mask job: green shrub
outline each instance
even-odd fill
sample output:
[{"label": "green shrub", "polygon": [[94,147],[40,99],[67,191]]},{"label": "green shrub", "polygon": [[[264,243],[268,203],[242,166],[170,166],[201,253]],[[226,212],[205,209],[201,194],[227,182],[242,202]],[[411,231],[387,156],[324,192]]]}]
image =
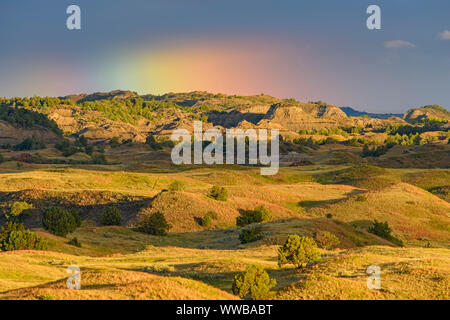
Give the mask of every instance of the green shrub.
[{"label": "green shrub", "polygon": [[163,148],[162,144],[158,143],[154,135],[151,135],[147,136],[145,144],[149,145],[153,150],[158,151],[156,150],[161,150]]},{"label": "green shrub", "polygon": [[252,223],[258,223],[270,220],[271,216],[271,214],[269,210],[263,206],[259,206],[252,210],[245,210],[241,212],[241,216],[237,217],[236,222],[237,226],[245,226]]},{"label": "green shrub", "polygon": [[167,222],[163,214],[159,212],[154,212],[156,213],[141,215],[140,217],[139,226],[139,230],[145,233],[156,235],[166,235],[168,231],[171,227]]},{"label": "green shrub", "polygon": [[327,217],[325,218],[332,219],[333,215],[330,213],[329,213],[325,216]]},{"label": "green shrub", "polygon": [[7,221],[5,225],[1,228],[0,237],[0,250],[5,251],[20,250],[29,249],[40,250],[44,250],[48,247],[48,243],[43,239],[32,232],[24,228],[23,224],[11,221]]},{"label": "green shrub", "polygon": [[213,212],[214,211],[210,211],[204,215],[201,220],[201,225],[205,227],[207,227],[211,225],[212,221],[217,219],[218,218],[217,213]]},{"label": "green shrub", "polygon": [[104,225],[121,225],[122,223],[122,214],[120,210],[113,206],[109,207],[106,207],[103,211],[101,218],[101,224]]},{"label": "green shrub", "polygon": [[78,227],[80,227],[82,223],[82,220],[78,212],[74,209],[70,210],[69,212],[73,217],[75,222],[75,226]]},{"label": "green shrub", "polygon": [[87,145],[85,148],[85,152],[87,155],[91,155],[92,156],[94,149],[95,148],[91,145]]},{"label": "green shrub", "polygon": [[80,241],[75,237],[73,238],[67,242],[67,244],[72,245],[78,247],[82,247],[82,245]]},{"label": "green shrub", "polygon": [[373,226],[368,229],[368,233],[369,232],[387,240],[397,245],[402,246],[403,246],[403,242],[399,239],[398,239],[391,234],[392,231],[388,224],[388,222],[380,222],[374,219]]},{"label": "green shrub", "polygon": [[176,271],[175,267],[171,266],[172,265],[160,264],[153,264],[143,268],[144,273],[145,272],[154,273],[164,273],[162,274],[172,273]]},{"label": "green shrub", "polygon": [[363,195],[359,195],[356,197],[356,201],[360,202],[364,202],[367,201],[367,196]]},{"label": "green shrub", "polygon": [[213,186],[210,190],[208,196],[216,200],[223,201],[227,201],[228,195],[228,190],[224,187],[217,186]]},{"label": "green shrub", "polygon": [[388,222],[378,222],[376,219],[373,223],[373,226],[368,229],[369,232],[384,238],[391,236],[391,231],[392,231],[388,224]]},{"label": "green shrub", "polygon": [[174,180],[169,186],[168,190],[172,192],[179,191],[183,191],[185,189],[186,183],[183,181]]},{"label": "green shrub", "polygon": [[340,244],[340,241],[338,237],[337,237],[333,234],[327,231],[320,231],[315,234],[315,239],[319,247],[328,250],[334,248]]},{"label": "green shrub", "polygon": [[44,149],[46,147],[44,142],[33,136],[34,137],[29,137],[25,139],[20,143],[14,146],[13,148],[15,151],[32,150]]},{"label": "green shrub", "polygon": [[108,162],[104,154],[100,153],[102,154],[96,154],[91,156],[91,161],[89,161],[93,164],[100,164],[107,165],[108,163]]},{"label": "green shrub", "polygon": [[276,285],[276,280],[270,278],[268,274],[263,267],[256,265],[249,265],[244,272],[235,275],[232,286],[232,290],[234,294],[239,296],[243,298],[250,298],[254,300],[259,300],[268,299],[271,294],[270,289]]},{"label": "green shrub", "polygon": [[78,224],[77,219],[75,213],[77,211],[70,212],[59,207],[50,207],[44,212],[43,223],[44,228],[53,234],[65,237],[69,233],[73,232],[77,228]]},{"label": "green shrub", "polygon": [[8,216],[7,214],[7,218],[18,218],[21,214],[23,211],[28,210],[33,208],[33,205],[26,202],[13,202],[15,203],[11,206],[10,213]]},{"label": "green shrub", "polygon": [[242,230],[239,235],[239,239],[243,244],[252,242],[260,240],[264,238],[264,235],[262,234],[262,230],[261,226],[257,225],[258,226],[253,226]]},{"label": "green shrub", "polygon": [[312,238],[304,236],[300,237],[299,235],[289,235],[284,245],[278,249],[278,264],[281,268],[284,264],[294,264],[297,268],[301,268],[304,265],[306,265],[320,258],[320,253],[317,246],[316,242]]}]

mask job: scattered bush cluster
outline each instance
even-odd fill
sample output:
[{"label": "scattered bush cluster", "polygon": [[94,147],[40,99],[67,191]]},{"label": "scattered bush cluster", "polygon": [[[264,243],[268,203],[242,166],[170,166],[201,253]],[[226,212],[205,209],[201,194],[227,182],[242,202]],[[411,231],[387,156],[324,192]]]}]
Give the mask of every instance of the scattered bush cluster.
[{"label": "scattered bush cluster", "polygon": [[38,125],[49,129],[60,136],[62,133],[55,121],[51,120],[44,114],[23,108],[15,108],[16,102],[12,100],[4,100],[0,101],[0,119],[9,123],[13,125],[16,125],[27,128]]},{"label": "scattered bush cluster", "polygon": [[62,152],[63,156],[68,157],[78,152],[83,152],[89,155],[92,155],[94,150],[93,146],[88,144],[88,140],[82,135],[76,139],[73,143],[69,140],[67,139],[63,139],[59,141],[59,142],[55,144],[55,148]]},{"label": "scattered bush cluster", "polygon": [[37,150],[46,148],[46,146],[44,142],[34,136],[25,139],[20,143],[14,146],[13,150],[17,151],[30,150]]}]

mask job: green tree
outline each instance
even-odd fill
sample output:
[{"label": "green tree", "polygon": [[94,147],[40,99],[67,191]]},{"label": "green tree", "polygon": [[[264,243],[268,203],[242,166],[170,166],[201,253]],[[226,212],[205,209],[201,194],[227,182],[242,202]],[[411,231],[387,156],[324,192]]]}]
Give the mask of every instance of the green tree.
[{"label": "green tree", "polygon": [[94,164],[100,164],[107,165],[108,163],[108,162],[104,154],[100,153],[102,154],[96,154],[91,156],[91,163]]},{"label": "green tree", "polygon": [[264,236],[262,233],[262,228],[259,224],[255,226],[249,227],[242,230],[239,235],[239,239],[243,244],[252,242],[260,240],[264,238]]},{"label": "green tree", "polygon": [[164,215],[160,212],[156,212],[151,214],[144,214],[140,216],[139,223],[139,230],[145,233],[155,235],[159,235],[163,236],[167,234],[168,230],[172,227],[167,222]]},{"label": "green tree", "polygon": [[12,206],[11,205],[10,214],[6,217],[9,218],[17,218],[20,216],[23,211],[28,210],[33,208],[33,205],[26,202],[14,202]]},{"label": "green tree", "polygon": [[47,241],[38,236],[34,233],[30,231],[25,229],[22,223],[11,221],[7,221],[1,229],[0,236],[0,250],[4,251],[21,250],[28,249],[41,250],[45,250],[48,245]]},{"label": "green tree", "polygon": [[67,242],[67,244],[72,245],[78,247],[82,247],[82,245],[80,241],[75,237],[73,238]]},{"label": "green tree", "polygon": [[259,206],[252,210],[245,210],[241,212],[241,216],[237,217],[236,222],[237,226],[241,226],[241,227],[254,223],[258,223],[270,220],[271,216],[271,212],[265,207],[263,206]]},{"label": "green tree", "polygon": [[13,148],[15,151],[32,150],[44,149],[46,147],[44,142],[33,136],[34,137],[29,137],[24,140],[20,143],[14,146]]},{"label": "green tree", "polygon": [[327,231],[320,231],[316,233],[315,234],[315,239],[319,247],[320,247],[327,250],[334,248],[340,244],[340,241],[338,237],[337,237],[333,234]]},{"label": "green tree", "polygon": [[106,207],[103,211],[101,218],[101,224],[104,225],[121,225],[122,223],[122,214],[120,210],[113,206],[109,207]]},{"label": "green tree", "polygon": [[372,226],[368,230],[368,232],[372,233],[391,242],[400,246],[403,246],[403,242],[399,239],[398,239],[391,234],[392,230],[389,226],[387,222],[380,222],[375,219]]},{"label": "green tree", "polygon": [[289,235],[284,245],[278,249],[278,264],[281,268],[284,264],[294,264],[297,268],[301,268],[304,265],[306,265],[320,258],[320,253],[317,246],[316,242],[312,238],[304,236],[300,237],[299,235]]},{"label": "green tree", "polygon": [[263,267],[256,265],[249,265],[244,272],[235,275],[232,286],[232,290],[234,294],[239,296],[243,298],[250,298],[254,300],[261,300],[269,298],[271,294],[271,290],[276,284],[276,280],[270,278],[270,277]]},{"label": "green tree", "polygon": [[148,135],[145,143],[150,146],[153,150],[157,151],[162,149],[162,145],[159,143],[157,141],[154,135]]},{"label": "green tree", "polygon": [[59,207],[49,207],[44,213],[43,220],[43,224],[44,228],[53,234],[65,237],[69,233],[73,232],[77,228],[78,222],[75,214]]}]

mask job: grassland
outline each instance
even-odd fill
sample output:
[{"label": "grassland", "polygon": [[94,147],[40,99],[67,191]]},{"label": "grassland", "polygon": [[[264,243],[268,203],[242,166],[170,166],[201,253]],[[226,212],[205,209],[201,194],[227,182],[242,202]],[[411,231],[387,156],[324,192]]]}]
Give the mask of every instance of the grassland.
[{"label": "grassland", "polygon": [[[19,169],[11,162],[0,164],[0,209],[6,213],[14,201],[27,201],[35,207],[28,211],[25,220],[26,224],[49,241],[49,251],[17,251],[0,253],[0,299],[236,299],[231,290],[232,276],[254,263],[265,267],[271,276],[277,279],[274,299],[450,299],[450,204],[432,191],[449,185],[450,171],[445,169],[393,169],[377,167],[327,164],[330,159],[324,157],[314,165],[299,167],[282,167],[277,175],[268,177],[260,176],[257,168],[229,166],[180,168],[169,165],[161,155],[147,154],[136,146],[136,152],[124,153],[120,150],[107,150],[107,158],[119,160],[121,155],[128,160],[111,165],[29,165]],[[277,249],[290,233],[314,237],[318,231],[328,231],[339,238],[340,243],[335,250],[321,250],[321,260],[301,271],[288,266],[280,269],[277,265]],[[56,205],[79,210],[84,224],[66,238],[49,235],[40,223],[43,210],[50,205]],[[242,245],[238,238],[240,230],[234,223],[241,210],[251,209],[264,204],[272,213],[272,220],[262,224],[265,239]],[[172,227],[168,235],[161,237],[143,234],[132,228],[140,211],[164,213]],[[366,231],[374,219],[389,222],[395,236],[404,241],[405,247],[400,247]],[[99,217],[104,207],[113,204],[122,210],[125,222],[119,227],[99,227]],[[80,266],[82,274],[82,290],[68,290],[65,284],[68,265]],[[366,268],[374,263],[382,269],[382,290],[368,290]],[[225,186],[230,193],[226,202],[210,199],[207,194],[212,185]],[[212,209],[219,217],[207,228],[200,225],[197,220]],[[184,191],[162,192],[174,181],[182,181],[187,185]],[[81,248],[66,244],[70,237],[76,237],[83,243]],[[145,157],[153,159],[143,163]]]}]

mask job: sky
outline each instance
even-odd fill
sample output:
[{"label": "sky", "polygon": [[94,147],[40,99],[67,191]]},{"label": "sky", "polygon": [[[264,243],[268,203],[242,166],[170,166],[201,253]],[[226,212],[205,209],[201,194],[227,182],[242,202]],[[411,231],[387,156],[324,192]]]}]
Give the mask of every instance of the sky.
[{"label": "sky", "polygon": [[[140,94],[161,94],[170,92],[207,91],[214,93],[249,95],[264,93],[280,98],[294,98],[301,101],[323,100],[328,103],[373,112],[403,112],[410,108],[431,104],[450,107],[450,1],[446,0],[317,0],[311,1],[289,0],[6,0],[0,0],[0,96],[60,96],[77,93],[88,93],[120,89],[136,91]],[[369,30],[366,25],[368,6],[374,4],[381,8],[381,30]],[[81,30],[67,30],[67,7],[73,4],[81,8]]]}]

